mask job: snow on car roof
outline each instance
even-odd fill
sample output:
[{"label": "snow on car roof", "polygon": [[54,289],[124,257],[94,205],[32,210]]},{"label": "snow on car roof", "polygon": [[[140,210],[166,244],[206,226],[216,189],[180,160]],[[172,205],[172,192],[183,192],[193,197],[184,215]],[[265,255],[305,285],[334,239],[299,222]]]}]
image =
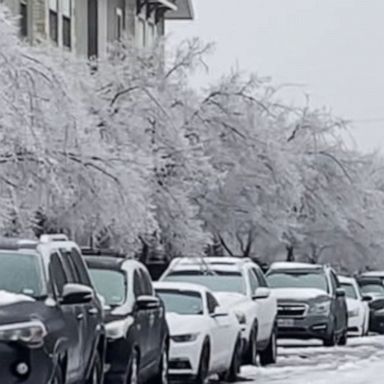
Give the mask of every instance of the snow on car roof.
[{"label": "snow on car roof", "polygon": [[324,267],[322,266],[317,264],[313,264],[294,262],[276,262],[271,265],[270,270],[280,269],[283,270],[289,270],[306,269],[304,270],[313,269],[321,269]]},{"label": "snow on car roof", "polygon": [[175,282],[154,282],[153,285],[156,291],[158,289],[170,290],[187,291],[193,291],[198,292],[202,294],[206,292],[207,288],[201,285],[191,283]]},{"label": "snow on car roof", "polygon": [[361,274],[362,277],[384,277],[384,271],[369,271],[371,272],[366,272]]},{"label": "snow on car roof", "polygon": [[352,284],[356,283],[356,279],[352,277],[344,276],[338,276],[338,278],[341,284],[342,283],[348,284]]}]

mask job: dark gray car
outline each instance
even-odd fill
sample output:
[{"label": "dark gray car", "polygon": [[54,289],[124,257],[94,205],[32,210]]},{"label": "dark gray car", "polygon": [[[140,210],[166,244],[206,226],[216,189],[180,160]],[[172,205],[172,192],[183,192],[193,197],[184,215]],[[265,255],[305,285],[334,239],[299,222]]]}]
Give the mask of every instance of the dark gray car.
[{"label": "dark gray car", "polygon": [[348,317],[345,295],[335,272],[328,266],[299,263],[274,263],[267,274],[267,280],[278,300],[278,337],[283,338],[312,339],[321,339],[325,346],[345,345],[347,341]]}]

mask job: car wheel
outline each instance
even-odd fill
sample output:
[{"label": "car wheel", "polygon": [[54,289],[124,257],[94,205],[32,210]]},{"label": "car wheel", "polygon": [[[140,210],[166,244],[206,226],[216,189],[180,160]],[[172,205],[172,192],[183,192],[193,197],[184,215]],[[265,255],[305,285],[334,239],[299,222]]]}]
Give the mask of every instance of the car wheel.
[{"label": "car wheel", "polygon": [[195,383],[196,384],[204,384],[206,381],[209,373],[209,369],[210,351],[209,346],[206,342],[203,347],[202,352],[200,357],[198,373],[194,381]]},{"label": "car wheel", "polygon": [[151,381],[154,384],[168,384],[168,366],[169,368],[168,361],[168,350],[166,345],[165,344],[162,350],[161,360],[160,362],[158,371],[156,375]]},{"label": "car wheel", "polygon": [[266,349],[260,353],[260,363],[263,367],[264,366],[272,364],[275,364],[277,360],[277,341],[276,328],[274,328],[271,335],[269,343]]},{"label": "car wheel", "polygon": [[138,384],[139,382],[139,359],[138,354],[136,350],[135,349],[132,353],[131,359],[129,365],[128,375],[127,382],[126,384]]},{"label": "car wheel", "polygon": [[90,376],[87,381],[87,384],[102,384],[103,382],[103,370],[101,361],[99,353],[97,353],[95,359],[91,372]]},{"label": "car wheel", "polygon": [[348,337],[348,333],[347,329],[345,329],[340,337],[338,341],[338,345],[343,346],[347,345]]},{"label": "car wheel", "polygon": [[336,345],[337,343],[337,339],[335,331],[335,327],[333,326],[330,333],[323,341],[324,346],[327,347],[332,347]]},{"label": "car wheel", "polygon": [[247,353],[245,359],[245,363],[251,365],[257,365],[257,332],[258,334],[256,325],[252,330],[250,336],[249,340]]},{"label": "car wheel", "polygon": [[229,370],[220,376],[220,380],[232,383],[237,381],[238,375],[240,373],[241,363],[241,341],[238,337],[235,347],[231,361],[231,364]]},{"label": "car wheel", "polygon": [[55,369],[55,371],[52,379],[50,383],[51,384],[64,384],[64,378],[62,366],[58,363]]}]

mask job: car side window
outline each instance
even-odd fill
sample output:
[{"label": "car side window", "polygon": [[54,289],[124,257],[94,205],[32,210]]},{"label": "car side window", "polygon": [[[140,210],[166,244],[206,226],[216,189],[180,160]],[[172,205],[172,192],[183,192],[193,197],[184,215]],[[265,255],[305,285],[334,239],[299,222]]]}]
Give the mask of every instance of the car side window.
[{"label": "car side window", "polygon": [[144,295],[151,296],[155,295],[154,294],[154,292],[150,276],[149,276],[148,272],[143,269],[140,272],[141,276],[142,290]]},{"label": "car side window", "polygon": [[249,281],[251,292],[251,294],[254,294],[257,289],[260,285],[257,277],[252,269],[250,269],[246,272],[248,273]]},{"label": "car side window", "polygon": [[55,294],[56,298],[58,298],[62,296],[64,286],[69,282],[62,262],[58,253],[53,253],[50,259],[49,272],[50,278],[52,285],[53,290]]},{"label": "car side window", "polygon": [[262,271],[255,268],[252,268],[252,270],[256,276],[260,287],[268,288],[268,284],[266,280]]},{"label": "car side window", "polygon": [[140,274],[139,273],[137,269],[135,271],[134,269],[133,284],[133,289],[135,298],[139,298],[138,297],[143,295],[141,280]]},{"label": "car side window", "polygon": [[209,314],[213,314],[215,311],[218,306],[219,308],[219,304],[215,298],[211,293],[207,292],[207,302],[208,312]]},{"label": "car side window", "polygon": [[72,248],[69,256],[73,263],[74,267],[75,268],[80,279],[81,284],[91,287],[92,287],[92,284],[90,278],[88,271],[87,273],[86,265],[82,257],[82,256],[76,248]]}]

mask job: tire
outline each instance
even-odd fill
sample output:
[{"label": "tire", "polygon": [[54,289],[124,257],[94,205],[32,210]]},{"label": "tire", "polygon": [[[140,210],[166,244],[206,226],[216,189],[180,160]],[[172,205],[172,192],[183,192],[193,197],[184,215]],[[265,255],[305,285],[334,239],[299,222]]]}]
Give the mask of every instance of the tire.
[{"label": "tire", "polygon": [[251,332],[248,344],[248,349],[245,356],[244,363],[250,365],[257,365],[257,326],[254,326],[254,327]]},{"label": "tire", "polygon": [[338,341],[338,345],[341,346],[345,346],[347,345],[348,337],[348,333],[347,329],[345,329],[340,337]]},{"label": "tire", "polygon": [[337,343],[337,339],[335,331],[335,328],[334,325],[330,333],[323,341],[323,345],[326,347],[334,347]]},{"label": "tire", "polygon": [[131,357],[129,364],[128,370],[127,383],[125,384],[138,384],[139,382],[139,360],[138,351],[134,350]]},{"label": "tire", "polygon": [[101,359],[99,353],[97,353],[95,359],[90,375],[87,381],[86,380],[86,384],[103,384],[103,369]]},{"label": "tire", "polygon": [[162,350],[161,359],[161,360],[159,364],[159,368],[157,374],[152,378],[151,383],[154,384],[168,384],[168,366],[169,368],[168,361],[168,349],[166,345],[165,344]]},{"label": "tire", "polygon": [[201,356],[200,354],[199,368],[198,373],[194,380],[194,384],[203,384],[206,382],[209,372],[210,349],[208,343],[205,343],[202,349]]},{"label": "tire", "polygon": [[64,378],[63,369],[60,363],[58,363],[55,370],[52,380],[51,379],[50,384],[64,384]]},{"label": "tire", "polygon": [[235,346],[231,361],[231,364],[228,371],[220,375],[219,376],[221,380],[227,382],[232,383],[237,381],[241,366],[241,340],[242,339],[238,338]]},{"label": "tire", "polygon": [[277,360],[277,339],[276,328],[274,328],[268,345],[266,349],[260,353],[260,364],[263,366],[272,365],[270,364],[275,364]]}]

